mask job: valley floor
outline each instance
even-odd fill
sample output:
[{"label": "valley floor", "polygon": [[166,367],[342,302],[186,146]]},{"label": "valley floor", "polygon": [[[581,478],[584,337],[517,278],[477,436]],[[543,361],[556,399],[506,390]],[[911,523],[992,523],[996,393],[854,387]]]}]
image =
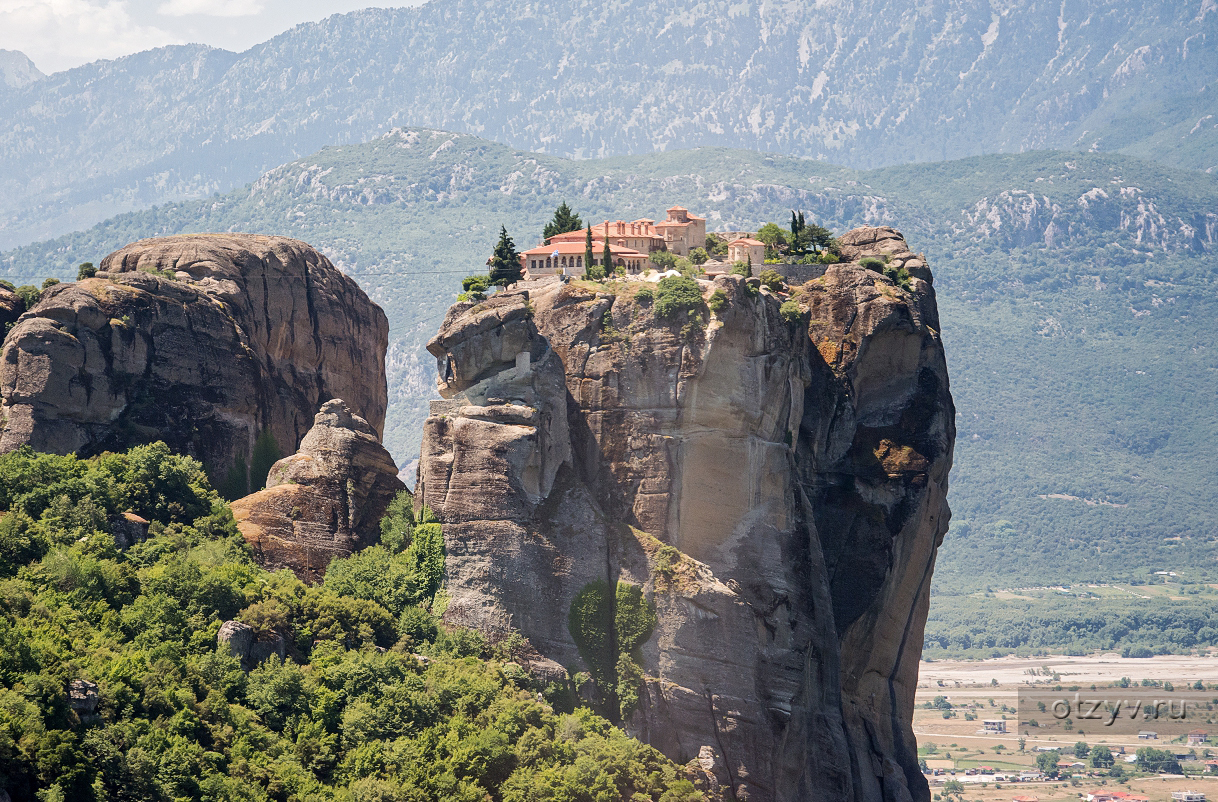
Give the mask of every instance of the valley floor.
[{"label": "valley floor", "polygon": [[[1131,756],[1140,747],[1171,748],[1170,743],[1138,740],[1136,736],[1079,732],[1045,731],[1018,726],[1015,711],[1018,690],[1033,687],[1044,689],[1098,686],[1102,688],[1127,677],[1131,680],[1130,692],[1165,692],[1141,687],[1143,678],[1159,684],[1170,682],[1180,690],[1199,680],[1211,687],[1218,682],[1218,655],[1168,655],[1142,659],[1123,658],[1113,652],[1085,656],[1007,657],[982,660],[938,660],[921,662],[913,725],[921,755],[929,767],[943,769],[943,774],[931,777],[932,793],[937,794],[946,780],[958,780],[965,786],[964,799],[985,802],[1006,802],[1016,797],[1036,798],[1040,802],[1080,799],[1080,792],[1102,789],[1145,795],[1153,802],[1170,802],[1173,790],[1202,790],[1210,800],[1218,799],[1218,776],[1158,776],[1120,780],[1103,776],[1084,776],[1050,782],[995,782],[993,772],[966,775],[966,771],[982,766],[991,767],[999,774],[1036,770],[1037,747],[1063,750],[1062,758],[1071,760],[1076,741],[1107,745],[1116,753],[1121,747]],[[978,718],[970,722],[960,715],[945,720],[941,709],[923,706],[934,703],[937,697],[945,697],[955,711],[972,710]],[[980,719],[1010,719],[1009,734],[979,735]],[[1183,761],[1184,769],[1191,772],[1205,771],[1206,748],[1197,747],[1197,760]],[[1210,754],[1218,757],[1218,743]]]}]

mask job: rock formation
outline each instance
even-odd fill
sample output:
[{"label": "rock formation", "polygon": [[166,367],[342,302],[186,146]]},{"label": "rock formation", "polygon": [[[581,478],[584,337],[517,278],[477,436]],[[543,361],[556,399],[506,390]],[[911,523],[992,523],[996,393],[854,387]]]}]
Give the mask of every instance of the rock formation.
[{"label": "rock formation", "polygon": [[390,454],[381,444],[376,430],[365,420],[353,414],[342,400],[332,399],[321,406],[312,428],[301,442],[299,452],[275,463],[268,474],[265,489],[232,503],[232,509],[241,533],[254,548],[257,561],[271,569],[286,567],[308,582],[320,579],[333,556],[346,556],[379,540],[379,522],[391,500],[405,488]]},{"label": "rock formation", "polygon": [[24,309],[24,301],[16,293],[4,286],[0,286],[0,337],[10,326],[15,323]]},{"label": "rock formation", "polygon": [[[928,800],[910,723],[934,558],[950,517],[945,499],[954,438],[954,417],[929,270],[895,230],[858,229],[842,238],[847,261],[793,291],[800,320],[754,279],[726,276],[698,282],[704,298],[716,301],[666,321],[625,282],[603,291],[588,283],[541,280],[450,311],[428,349],[438,359],[440,394],[426,423],[415,498],[443,520],[447,554],[448,620],[500,636],[517,629],[546,657],[592,676],[602,709],[621,718],[632,732],[678,761],[703,763],[737,798],[754,800]],[[911,276],[885,276],[857,263],[864,256],[884,256]]]},{"label": "rock formation", "polygon": [[386,316],[355,283],[310,246],[292,239],[238,234],[205,234],[143,240],[106,256],[96,277],[47,289],[37,305],[22,316],[5,339],[0,365],[0,451],[28,444],[41,451],[89,455],[162,438],[175,450],[198,457],[218,483],[234,485],[237,496],[249,490],[244,475],[260,442],[264,452],[295,450],[322,402],[339,395],[380,432],[388,400],[384,368],[388,329]]},{"label": "rock formation", "polygon": [[248,625],[238,621],[229,620],[223,623],[217,633],[217,645],[231,656],[239,659],[244,670],[249,671],[273,655],[283,660],[287,653],[287,645],[285,639],[278,633],[274,631],[260,633]]}]

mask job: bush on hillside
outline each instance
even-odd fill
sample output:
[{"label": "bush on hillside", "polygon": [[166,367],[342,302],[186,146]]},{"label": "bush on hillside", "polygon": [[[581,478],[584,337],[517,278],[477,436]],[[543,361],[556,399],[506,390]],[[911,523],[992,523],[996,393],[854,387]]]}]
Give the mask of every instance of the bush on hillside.
[{"label": "bush on hillside", "polygon": [[[0,594],[0,786],[17,802],[40,800],[331,800],[467,800],[536,798],[692,802],[700,797],[675,764],[586,709],[573,709],[570,688],[543,687],[514,664],[487,658],[487,643],[478,633],[443,627],[427,609],[409,602],[432,595],[443,567],[442,536],[435,522],[414,523],[402,497],[392,505],[382,544],[349,558],[332,560],[323,585],[310,588],[288,572],[271,573],[255,565],[227,507],[208,485],[200,464],[156,444],[86,460],[20,450],[0,456],[0,543],[23,537],[36,548],[0,552]],[[274,657],[249,671],[216,644],[219,625],[232,618],[287,639],[288,659]],[[623,641],[631,649],[655,626],[641,595],[618,595]],[[119,551],[109,530],[108,515],[129,509],[151,520],[148,540]],[[66,685],[78,679],[96,684],[99,702],[94,714],[71,708]],[[627,697],[638,692],[637,664],[621,663],[617,687]]]},{"label": "bush on hillside", "polygon": [[702,296],[696,280],[685,276],[669,276],[660,280],[657,286],[655,305],[656,314],[660,317],[670,319],[675,318],[682,313],[687,313],[702,306]]},{"label": "bush on hillside", "polygon": [[774,270],[770,269],[762,272],[759,276],[761,284],[773,292],[781,292],[785,287],[785,278]]},{"label": "bush on hillside", "polygon": [[787,300],[780,305],[779,312],[781,318],[788,323],[798,323],[802,318],[802,311],[798,303],[793,300]]}]

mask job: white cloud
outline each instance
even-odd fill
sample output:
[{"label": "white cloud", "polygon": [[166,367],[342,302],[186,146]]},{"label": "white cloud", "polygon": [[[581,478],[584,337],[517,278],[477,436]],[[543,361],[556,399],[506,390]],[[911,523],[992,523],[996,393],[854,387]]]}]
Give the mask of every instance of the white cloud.
[{"label": "white cloud", "polygon": [[248,0],[170,0],[157,7],[157,13],[169,16],[203,15],[221,17],[234,17],[255,16],[262,13],[265,4],[258,2],[252,2]]},{"label": "white cloud", "polygon": [[99,59],[112,58],[160,46],[183,42],[178,36],[154,26],[138,24],[131,16],[124,0],[0,0],[0,49],[22,50],[46,74]]}]

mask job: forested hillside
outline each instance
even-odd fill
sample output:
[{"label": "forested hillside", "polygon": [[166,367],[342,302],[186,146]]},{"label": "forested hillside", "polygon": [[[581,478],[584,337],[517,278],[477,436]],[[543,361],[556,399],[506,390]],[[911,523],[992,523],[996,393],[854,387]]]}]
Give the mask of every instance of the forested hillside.
[{"label": "forested hillside", "polygon": [[240,54],[194,45],[168,47],[80,67],[0,91],[0,247],[8,248],[83,227],[121,211],[242,186],[261,172],[329,145],[364,141],[397,126],[430,126],[462,131],[523,149],[579,157],[624,155],[708,145],[738,147],[825,159],[859,168],[1051,147],[1125,152],[1203,171],[1218,165],[1218,122],[1214,120],[1218,48],[1218,14],[1212,0],[1081,0],[1077,2],[970,0],[923,3],[901,0],[777,4],[731,0],[642,2],[433,0],[419,8],[369,9],[302,25]]},{"label": "forested hillside", "polygon": [[1218,277],[1211,255],[1218,232],[1218,187],[1209,175],[1165,168],[1125,157],[1044,152],[857,171],[796,158],[711,148],[592,161],[572,161],[516,151],[468,136],[408,129],[360,146],[335,147],[272,171],[243,191],[116,217],[90,230],[4,254],[4,271],[13,281],[74,276],[78,265],[139,237],[184,231],[237,230],[294,235],[319,247],[360,282],[391,316],[390,409],[385,441],[400,463],[413,457],[435,377],[431,358],[422,349],[466,275],[483,268],[502,223],[521,246],[533,246],[554,209],[564,199],[588,220],[661,216],[675,202],[707,215],[709,229],[752,229],[769,219],[784,224],[793,208],[838,232],[863,223],[894,225],[931,260],[959,419],[950,501],[956,514],[936,570],[938,592],[1024,584],[1137,578],[1160,568],[1187,572],[1192,580],[1210,576],[1217,549],[1210,512],[1218,500],[1212,405],[1218,386],[1214,326]]},{"label": "forested hillside", "polygon": [[[416,524],[408,503],[395,505],[382,523],[382,542],[349,559],[332,561],[322,585],[308,587],[288,572],[269,573],[255,565],[227,507],[209,486],[199,462],[173,455],[160,443],[84,461],[21,450],[0,456],[0,787],[16,802],[86,802],[91,800],[416,801],[561,799],[693,802],[702,798],[676,765],[576,703],[567,683],[540,683],[512,661],[524,646],[517,638],[491,647],[477,634],[438,625],[444,597],[435,593],[443,566],[443,541],[434,522]],[[277,644],[287,655],[244,666],[216,637],[228,618],[253,628],[260,643]],[[147,538],[115,538],[115,519],[124,513],[147,520]]]}]

